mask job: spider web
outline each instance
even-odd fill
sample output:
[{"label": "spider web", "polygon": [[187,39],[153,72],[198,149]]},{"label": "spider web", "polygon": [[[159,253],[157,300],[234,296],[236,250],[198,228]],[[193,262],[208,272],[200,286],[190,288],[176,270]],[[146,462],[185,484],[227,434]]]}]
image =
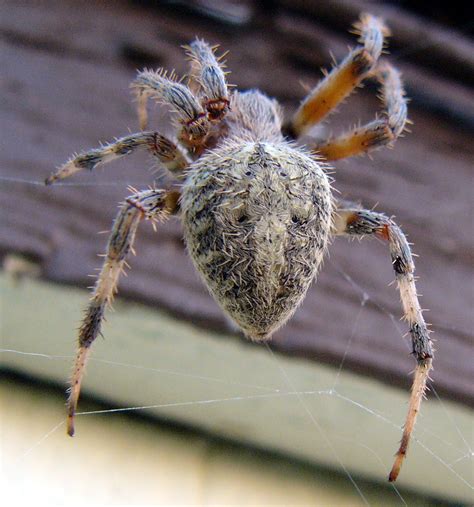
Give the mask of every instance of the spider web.
[{"label": "spider web", "polygon": [[[177,396],[177,401],[139,406],[127,406],[79,412],[78,419],[100,414],[112,417],[119,413],[140,413],[155,409],[208,407],[223,404],[240,404],[260,400],[276,399],[284,404],[296,400],[302,417],[306,418],[328,448],[343,475],[349,483],[361,504],[371,505],[370,495],[367,491],[366,482],[347,467],[333,436],[329,436],[321,421],[321,414],[314,412],[310,402],[313,396],[340,400],[371,418],[375,418],[387,427],[399,430],[401,435],[400,421],[394,419],[393,414],[382,412],[375,408],[363,397],[347,396],[344,391],[343,378],[347,356],[352,347],[356,346],[355,339],[359,325],[369,302],[383,314],[387,323],[406,344],[407,352],[410,352],[410,345],[402,323],[373,296],[335,261],[330,259],[326,269],[334,269],[359,299],[359,310],[355,316],[345,350],[338,367],[334,370],[332,381],[322,389],[300,389],[281,357],[272,351],[271,344],[263,345],[270,360],[268,364],[269,371],[273,369],[277,371],[281,381],[279,387],[249,383],[243,378],[236,381],[224,376],[191,373],[177,369],[152,368],[138,364],[130,364],[93,357],[90,362],[105,364],[119,368],[126,372],[136,369],[147,369],[158,375],[169,375],[188,378],[194,382],[201,382],[229,386],[229,396],[194,399],[182,399],[182,392]],[[435,384],[430,383],[430,392],[440,405],[446,421],[453,430],[448,435],[440,434],[430,428],[422,413],[418,421],[411,447],[420,446],[429,458],[436,461],[458,482],[460,487],[473,489],[472,479],[458,472],[456,466],[466,461],[472,462],[474,454],[469,440],[446,404],[438,395]],[[61,419],[23,450],[15,455],[5,467],[8,475],[8,469],[19,470],[28,458],[40,455],[42,447],[47,445],[51,435],[64,430],[65,420]],[[355,435],[352,440],[343,434],[338,439],[349,440],[349,444],[362,446],[368,454],[379,463],[380,475],[384,479],[391,465],[391,457],[381,456],[372,442],[358,441]],[[8,348],[0,349],[1,354],[13,354],[26,355],[38,361],[72,361],[74,356],[44,354],[40,345],[37,351]],[[452,450],[447,457],[432,451],[430,443],[434,439],[440,441]],[[22,180],[11,177],[0,177],[2,182],[29,185],[43,185],[43,182]],[[123,182],[68,183],[59,185],[72,186],[125,185]],[[401,505],[408,505],[407,500],[396,484],[392,484],[393,492]],[[256,392],[248,395],[248,388]],[[242,388],[243,394],[234,393]],[[392,443],[395,452],[396,442]]]}]

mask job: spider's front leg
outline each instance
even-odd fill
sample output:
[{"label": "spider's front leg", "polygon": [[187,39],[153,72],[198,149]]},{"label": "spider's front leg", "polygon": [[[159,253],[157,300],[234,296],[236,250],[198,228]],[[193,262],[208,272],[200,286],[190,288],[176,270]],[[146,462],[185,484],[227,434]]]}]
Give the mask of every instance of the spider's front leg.
[{"label": "spider's front leg", "polygon": [[190,67],[188,87],[177,81],[175,73],[168,74],[162,69],[155,71],[147,70],[141,71],[131,85],[137,95],[140,129],[146,128],[148,118],[147,109],[148,98],[152,98],[169,107],[177,116],[178,120],[181,125],[179,139],[186,147],[194,152],[198,153],[203,149],[213,124],[220,122],[229,110],[230,98],[224,70],[224,63],[220,62],[221,58],[216,57],[214,48],[200,39],[196,39],[190,45],[185,47],[191,63]]},{"label": "spider's front leg", "polygon": [[186,147],[193,149],[203,144],[209,131],[209,123],[206,112],[188,87],[176,81],[175,76],[168,77],[165,71],[161,69],[157,71],[147,70],[139,72],[137,78],[133,81],[131,86],[136,94],[138,102],[138,110],[140,129],[146,128],[147,122],[147,111],[146,107],[148,98],[154,98],[157,102],[169,107],[176,114],[181,127],[179,139]]},{"label": "spider's front leg", "polygon": [[135,194],[127,198],[122,206],[115,220],[108,244],[104,262],[93,291],[91,299],[79,330],[78,347],[67,407],[67,431],[70,436],[74,436],[74,418],[80,391],[81,383],[91,346],[100,331],[106,308],[111,302],[116,291],[119,277],[126,265],[126,256],[133,247],[134,238],[139,224],[142,219],[155,220],[165,218],[170,214],[176,212],[178,208],[179,193],[175,191],[153,190],[147,190]]},{"label": "spider's front leg", "polygon": [[433,349],[429,334],[418,299],[415,283],[414,272],[415,268],[411,252],[405,236],[398,226],[390,219],[382,214],[367,210],[340,207],[335,211],[334,220],[334,234],[339,235],[351,235],[361,237],[372,234],[388,242],[392,263],[396,276],[405,318],[410,326],[410,332],[412,341],[413,353],[417,361],[417,365],[414,376],[408,412],[400,445],[395,461],[389,476],[390,483],[397,479],[401,466],[406,455],[408,446],[424,394],[432,365]]},{"label": "spider's front leg", "polygon": [[212,122],[221,121],[229,110],[230,99],[229,92],[225,77],[224,64],[220,61],[222,57],[217,58],[215,54],[216,47],[212,47],[203,40],[197,39],[189,45],[185,47],[190,61],[189,86],[191,90],[201,97],[201,101],[208,114],[208,119]]}]

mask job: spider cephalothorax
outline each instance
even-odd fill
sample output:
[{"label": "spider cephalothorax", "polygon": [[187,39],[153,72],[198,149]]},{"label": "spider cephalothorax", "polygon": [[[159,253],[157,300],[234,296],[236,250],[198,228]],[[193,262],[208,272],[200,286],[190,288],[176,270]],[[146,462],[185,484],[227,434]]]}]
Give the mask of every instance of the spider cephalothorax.
[{"label": "spider cephalothorax", "polygon": [[[140,127],[146,129],[148,97],[171,108],[178,130],[176,143],[154,131],[144,131],[121,138],[100,148],[75,156],[46,180],[48,184],[143,148],[148,150],[161,167],[168,169],[179,183],[179,189],[136,191],[125,200],[114,223],[103,265],[79,332],[79,345],[68,404],[68,434],[74,435],[74,417],[84,370],[91,346],[100,331],[106,307],[112,300],[140,221],[144,218],[155,220],[177,213],[183,220],[185,241],[194,264],[217,301],[250,339],[267,340],[294,312],[317,273],[332,235],[377,236],[387,242],[401,297],[405,318],[409,324],[417,365],[403,438],[389,480],[397,479],[426,386],[433,355],[432,346],[416,293],[413,259],[406,239],[399,227],[385,215],[334,199],[325,169],[326,161],[357,155],[394,142],[406,124],[406,103],[399,73],[388,64],[379,62],[386,30],[380,19],[363,14],[356,26],[361,43],[311,91],[290,120],[284,124],[278,104],[259,91],[229,92],[222,64],[215,55],[215,49],[198,39],[186,48],[191,63],[187,86],[162,71],[141,71],[132,85],[137,96]],[[295,141],[327,115],[368,76],[379,80],[384,108],[383,116],[343,135],[303,147]]]}]

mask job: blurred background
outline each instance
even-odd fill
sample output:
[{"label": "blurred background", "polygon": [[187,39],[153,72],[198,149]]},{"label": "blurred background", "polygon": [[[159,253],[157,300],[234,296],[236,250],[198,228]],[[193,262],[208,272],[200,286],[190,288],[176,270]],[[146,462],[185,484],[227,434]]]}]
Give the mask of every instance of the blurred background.
[{"label": "blurred background", "polygon": [[[473,384],[472,175],[474,116],[474,52],[472,15],[453,2],[287,1],[175,1],[131,0],[87,1],[7,1],[1,3],[1,139],[0,162],[1,348],[1,495],[6,505],[140,505],[468,505],[473,503]],[[394,216],[414,244],[422,303],[435,334],[436,356],[430,391],[423,405],[409,453],[396,486],[386,482],[404,422],[414,366],[400,304],[387,249],[378,241],[351,242],[335,239],[321,274],[291,322],[277,333],[269,347],[249,343],[229,324],[202,284],[185,253],[179,220],[172,219],[153,232],[149,223],[141,226],[130,271],[120,282],[120,292],[87,368],[74,440],[65,436],[65,393],[72,365],[77,327],[88,298],[89,277],[100,265],[107,237],[97,233],[109,229],[120,201],[129,193],[127,186],[168,185],[167,175],[152,170],[151,160],[141,153],[46,189],[41,181],[73,153],[91,148],[139,128],[128,84],[142,67],[162,67],[186,74],[183,45],[198,36],[226,51],[230,82],[242,89],[258,88],[280,101],[288,116],[333,60],[340,61],[356,41],[348,30],[362,11],[382,16],[392,31],[388,57],[402,72],[410,102],[411,131],[390,149],[335,164],[335,188],[345,197]],[[371,119],[380,109],[376,88],[368,82],[318,129],[321,136]],[[150,128],[172,135],[168,112],[157,106],[150,110]]]}]

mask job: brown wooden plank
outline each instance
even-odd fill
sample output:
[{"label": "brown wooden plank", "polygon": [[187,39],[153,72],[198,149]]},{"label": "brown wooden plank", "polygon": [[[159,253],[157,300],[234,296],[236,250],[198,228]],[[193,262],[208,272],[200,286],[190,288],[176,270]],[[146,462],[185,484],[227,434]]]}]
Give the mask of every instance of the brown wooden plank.
[{"label": "brown wooden plank", "polygon": [[[4,2],[9,15],[1,17],[2,51],[2,127],[1,176],[38,183],[73,152],[91,147],[138,127],[128,87],[136,66],[146,63],[185,71],[185,62],[179,45],[198,35],[231,50],[228,61],[232,82],[242,87],[259,87],[271,95],[281,98],[289,111],[305,93],[298,81],[313,85],[321,75],[318,68],[331,48],[324,47],[325,41],[333,41],[337,57],[348,40],[345,32],[327,22],[323,31],[314,20],[306,21],[282,11],[278,20],[262,30],[261,25],[220,23],[195,14],[179,14],[169,8],[147,8],[121,1],[97,3],[53,0],[44,3]],[[345,195],[396,216],[416,247],[420,291],[435,331],[437,354],[433,376],[437,392],[469,404],[474,401],[470,336],[473,327],[471,270],[472,256],[472,133],[456,124],[456,113],[449,118],[436,115],[447,108],[427,111],[416,100],[411,104],[412,133],[397,143],[396,149],[380,151],[372,159],[362,158],[336,164],[336,188]],[[397,292],[387,284],[394,278],[385,246],[371,240],[360,243],[337,239],[331,247],[331,255],[318,281],[291,322],[275,336],[274,343],[281,351],[339,365],[349,342],[344,367],[408,389],[413,362],[404,338]],[[127,193],[127,183],[145,187],[151,180],[148,158],[136,156],[94,173],[77,176],[72,182],[86,185],[51,187],[1,180],[2,218],[0,229],[0,252],[21,252],[39,261],[46,280],[83,286],[91,284],[88,276],[100,264],[96,254],[103,250],[106,238],[95,233],[108,228],[116,211],[116,205]],[[155,235],[147,224],[141,230],[131,274],[121,282],[121,295],[161,307],[204,327],[222,327],[228,325],[198,278],[184,252],[179,222],[169,221]],[[451,95],[454,106],[469,118],[472,93],[464,83],[445,77],[438,87],[437,75],[400,60],[396,63],[405,70],[411,84],[430,83],[430,100],[446,104]],[[378,106],[369,88],[351,99],[332,120],[336,128],[372,117]],[[153,126],[164,132],[170,132],[166,113],[157,109]],[[297,36],[304,45],[304,52],[294,41]],[[314,23],[316,36],[307,30]],[[369,297],[363,307],[363,290]]]}]

